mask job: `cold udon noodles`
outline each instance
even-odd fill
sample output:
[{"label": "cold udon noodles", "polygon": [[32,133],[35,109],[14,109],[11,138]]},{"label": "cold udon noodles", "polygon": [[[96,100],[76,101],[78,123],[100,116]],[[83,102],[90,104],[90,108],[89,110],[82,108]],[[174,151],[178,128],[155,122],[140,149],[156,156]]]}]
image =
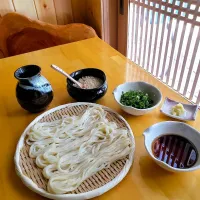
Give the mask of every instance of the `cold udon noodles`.
[{"label": "cold udon noodles", "polygon": [[65,116],[61,119],[51,122],[37,122],[32,128],[29,134],[26,142],[30,145],[29,156],[36,159],[36,165],[43,169],[43,174],[46,179],[48,179],[48,192],[56,194],[63,194],[74,190],[85,180],[99,171],[110,166],[110,164],[129,155],[133,147],[127,129],[119,128],[115,122],[110,122],[106,117],[106,112],[100,107],[89,107],[81,116]]}]

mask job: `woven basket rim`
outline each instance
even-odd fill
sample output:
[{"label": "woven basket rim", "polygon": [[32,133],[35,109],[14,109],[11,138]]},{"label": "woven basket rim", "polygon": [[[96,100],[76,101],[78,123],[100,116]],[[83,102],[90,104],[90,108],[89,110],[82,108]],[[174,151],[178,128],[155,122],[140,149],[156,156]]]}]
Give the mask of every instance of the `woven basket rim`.
[{"label": "woven basket rim", "polygon": [[[18,142],[14,158],[15,168],[17,174],[25,185],[30,189],[35,192],[41,195],[42,196],[52,199],[64,200],[71,199],[87,199],[99,196],[104,193],[111,189],[115,186],[125,177],[129,170],[133,162],[133,157],[135,149],[135,141],[133,133],[129,125],[125,119],[120,115],[118,113],[107,107],[102,105],[93,103],[78,102],[76,103],[72,103],[61,105],[57,107],[51,109],[43,113],[34,119],[26,128],[22,134]],[[133,148],[130,154],[129,153],[129,158],[121,171],[115,178],[106,184],[96,189],[86,192],[78,194],[52,194],[37,186],[37,184],[33,182],[30,178],[23,174],[20,164],[20,151],[21,149],[24,145],[24,140],[26,136],[29,129],[36,123],[44,117],[58,110],[65,108],[77,106],[82,106],[80,105],[91,106],[96,106],[101,107],[105,110],[110,112],[116,115],[116,117],[123,121],[125,124],[129,132],[129,136],[131,140],[133,147]]]}]

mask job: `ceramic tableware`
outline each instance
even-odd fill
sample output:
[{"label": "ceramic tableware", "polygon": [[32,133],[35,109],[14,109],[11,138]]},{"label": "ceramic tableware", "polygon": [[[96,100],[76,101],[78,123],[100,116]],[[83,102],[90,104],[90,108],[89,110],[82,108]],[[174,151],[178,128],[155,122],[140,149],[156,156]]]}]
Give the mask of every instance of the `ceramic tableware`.
[{"label": "ceramic tableware", "polygon": [[162,113],[168,116],[179,120],[188,121],[194,121],[196,118],[197,113],[198,109],[198,105],[186,104],[182,103],[183,106],[185,110],[184,114],[183,114],[180,116],[176,116],[171,114],[171,111],[172,107],[180,103],[180,102],[175,101],[167,97],[166,98],[160,110]]},{"label": "ceramic tableware", "polygon": [[107,91],[108,85],[107,86],[106,76],[104,72],[102,70],[94,68],[86,68],[74,72],[69,75],[76,80],[78,80],[83,77],[86,76],[91,76],[99,78],[102,80],[102,84],[100,87],[91,89],[83,89],[75,86],[73,82],[68,78],[67,79],[67,90],[70,96],[78,101],[83,102],[94,102],[104,96]]},{"label": "ceramic tableware", "polygon": [[41,69],[39,66],[35,65],[29,65],[21,67],[15,71],[14,75],[15,77],[18,81],[16,89],[16,96],[18,101],[22,108],[31,112],[39,112],[45,109],[51,102],[53,98],[53,91],[51,86],[49,82],[45,77],[41,75]]},{"label": "ceramic tableware", "polygon": [[[161,102],[162,98],[162,95],[159,89],[148,83],[144,82],[127,82],[118,86],[117,86],[113,92],[114,98],[121,108],[123,110],[128,113],[132,115],[137,115],[135,116],[143,115],[151,111],[157,107],[158,107]],[[145,109],[138,109],[130,106],[126,106],[120,103],[122,92],[127,92],[132,90],[140,90],[143,92],[148,93],[150,97],[153,101],[153,106],[149,108]]]},{"label": "ceramic tableware", "polygon": [[[156,123],[145,130],[143,134],[145,138],[144,141],[145,147],[148,153],[155,162],[161,167],[169,171],[174,172],[184,172],[196,170],[200,168],[200,157],[199,159],[200,151],[200,133],[192,127],[183,122],[169,121],[164,122]],[[159,139],[165,137],[165,138],[161,145],[154,146],[156,141],[159,145]],[[158,156],[154,153],[158,150]],[[172,137],[176,136],[175,141]],[[177,140],[177,137],[182,139]],[[194,146],[193,150],[190,149]],[[191,162],[195,163],[192,165]],[[194,161],[195,158],[195,162]]]}]

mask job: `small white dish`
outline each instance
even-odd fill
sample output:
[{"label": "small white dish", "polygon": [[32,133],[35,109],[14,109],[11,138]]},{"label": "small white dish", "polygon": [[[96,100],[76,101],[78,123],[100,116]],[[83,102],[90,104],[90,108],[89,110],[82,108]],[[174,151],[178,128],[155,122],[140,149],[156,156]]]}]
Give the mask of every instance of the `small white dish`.
[{"label": "small white dish", "polygon": [[171,110],[173,106],[174,106],[181,102],[179,102],[172,100],[166,97],[164,102],[160,110],[162,113],[168,116],[179,120],[188,121],[194,121],[196,118],[197,113],[198,109],[198,105],[186,104],[182,103],[183,106],[185,110],[184,114],[180,116],[176,116],[171,114]]},{"label": "small white dish", "polygon": [[[144,134],[145,139],[144,141],[145,147],[147,151],[153,160],[161,167],[169,171],[174,172],[185,172],[200,169],[200,133],[192,127],[182,122],[170,121],[166,121],[164,122],[156,123],[144,131],[143,136]],[[158,138],[164,135],[172,135],[172,134],[184,137],[188,140],[195,146],[198,153],[196,162],[192,167],[188,168],[182,168],[184,169],[179,168],[175,168],[158,159],[153,155],[152,146],[153,142]]]},{"label": "small white dish", "polygon": [[[120,105],[121,109],[128,113],[132,115],[137,115],[135,116],[143,115],[151,111],[157,107],[158,107],[161,102],[162,98],[162,94],[161,93],[157,88],[152,85],[145,82],[127,82],[123,84],[122,84],[115,88],[115,89],[113,92],[114,97],[117,103]],[[148,94],[153,101],[154,102],[152,107],[145,109],[138,109],[130,106],[126,106],[120,103],[122,92],[127,92],[133,90],[140,90],[143,92],[148,93]]]}]

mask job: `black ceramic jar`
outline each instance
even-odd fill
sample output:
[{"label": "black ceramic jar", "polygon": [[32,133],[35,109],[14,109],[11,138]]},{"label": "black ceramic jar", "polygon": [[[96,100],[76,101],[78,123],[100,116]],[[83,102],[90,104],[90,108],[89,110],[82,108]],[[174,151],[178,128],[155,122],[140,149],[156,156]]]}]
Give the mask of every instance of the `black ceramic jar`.
[{"label": "black ceramic jar", "polygon": [[19,81],[16,88],[16,96],[18,101],[22,108],[31,112],[39,112],[43,110],[49,105],[53,98],[53,93],[52,88],[50,84],[45,77],[44,77],[40,74],[41,70],[40,66],[34,65],[28,65],[20,68],[16,70],[14,74],[15,78]]},{"label": "black ceramic jar", "polygon": [[74,87],[74,83],[71,80],[67,78],[67,89],[70,96],[78,101],[85,102],[94,102],[104,96],[106,92],[108,87],[107,85],[106,76],[104,72],[102,70],[94,68],[85,68],[87,69],[82,69],[74,72],[69,75],[76,80],[78,80],[83,77],[86,76],[91,76],[99,78],[102,80],[102,84],[100,87],[92,89],[82,89],[75,86]]}]

